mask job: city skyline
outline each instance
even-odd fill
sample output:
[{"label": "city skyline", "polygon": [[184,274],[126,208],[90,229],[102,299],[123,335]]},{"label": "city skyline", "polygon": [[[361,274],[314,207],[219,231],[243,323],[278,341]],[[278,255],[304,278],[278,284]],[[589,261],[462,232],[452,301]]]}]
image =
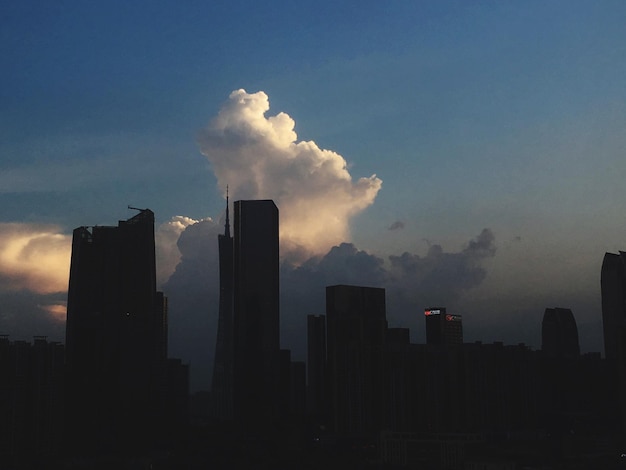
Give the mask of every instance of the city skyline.
[{"label": "city skyline", "polygon": [[[626,8],[621,1],[508,4],[430,2],[381,8],[377,3],[285,5],[262,9],[252,4],[172,7],[164,3],[92,5],[71,2],[61,7],[11,2],[3,19],[2,136],[0,147],[0,332],[17,339],[40,335],[63,340],[72,227],[117,221],[128,204],[151,208],[156,213],[159,287],[170,297],[172,353],[190,363],[196,377],[215,349],[201,339],[215,337],[218,307],[217,249],[226,185],[231,185],[231,199],[273,198],[281,210],[282,268],[281,343],[303,359],[297,344],[305,335],[306,315],[323,313],[324,286],[343,283],[387,288],[389,326],[410,327],[413,341],[424,342],[423,308],[444,304],[451,313],[463,315],[464,340],[523,342],[540,349],[542,315],[546,307],[570,308],[579,325],[581,351],[603,351],[599,272],[604,254],[625,249],[624,200],[626,99],[623,87]],[[202,285],[215,285],[214,292],[202,291]]]}]

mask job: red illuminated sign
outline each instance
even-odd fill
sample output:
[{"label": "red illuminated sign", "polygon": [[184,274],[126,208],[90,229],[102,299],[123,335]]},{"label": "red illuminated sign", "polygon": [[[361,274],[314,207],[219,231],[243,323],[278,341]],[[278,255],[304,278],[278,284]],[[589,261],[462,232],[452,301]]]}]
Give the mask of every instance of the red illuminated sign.
[{"label": "red illuminated sign", "polygon": [[425,310],[424,314],[426,315],[424,316],[439,315],[441,314],[441,310],[437,309],[432,309],[428,310]]}]

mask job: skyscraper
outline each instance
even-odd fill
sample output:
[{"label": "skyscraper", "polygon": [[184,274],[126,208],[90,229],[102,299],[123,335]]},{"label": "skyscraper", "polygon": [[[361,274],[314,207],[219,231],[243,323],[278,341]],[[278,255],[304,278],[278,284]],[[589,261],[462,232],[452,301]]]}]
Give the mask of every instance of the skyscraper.
[{"label": "skyscraper", "polygon": [[278,209],[272,200],[241,200],[234,203],[234,395],[235,414],[241,419],[254,424],[268,423],[276,416],[278,408],[278,398],[275,387],[279,379],[279,221]]},{"label": "skyscraper", "polygon": [[154,213],[146,208],[127,221],[120,221],[117,227],[111,226],[80,227],[74,230],[73,235],[66,324],[66,352],[68,412],[67,431],[70,446],[81,452],[111,452],[149,445],[159,422],[159,411],[164,392],[166,349],[166,300],[156,292],[154,225]]},{"label": "skyscraper", "polygon": [[225,230],[223,235],[218,235],[220,289],[219,300],[219,313],[212,382],[211,399],[211,415],[221,420],[228,420],[233,418],[233,293],[233,239],[230,233],[228,198],[227,193],[225,220]]},{"label": "skyscraper", "polygon": [[608,361],[619,361],[626,366],[626,251],[618,254],[606,253],[604,257],[601,272],[602,313],[604,336],[605,356]]},{"label": "skyscraper", "polygon": [[570,309],[560,308],[546,308],[544,314],[542,322],[542,350],[546,355],[554,357],[567,357],[574,358],[579,356],[580,352],[578,333],[576,322]]},{"label": "skyscraper", "polygon": [[614,381],[612,385],[619,403],[622,431],[626,433],[626,253],[621,250],[619,254],[605,253],[601,270],[601,282],[602,312],[604,336],[605,355],[611,379]]},{"label": "skyscraper", "polygon": [[378,288],[342,285],[326,287],[327,349],[327,356],[331,413],[334,431],[343,435],[371,437],[379,432],[384,426],[384,359],[385,341],[387,326],[384,288]]},{"label": "skyscraper", "polygon": [[463,343],[462,317],[459,315],[446,314],[446,308],[440,307],[425,309],[426,338],[427,344],[448,345],[459,345]]}]

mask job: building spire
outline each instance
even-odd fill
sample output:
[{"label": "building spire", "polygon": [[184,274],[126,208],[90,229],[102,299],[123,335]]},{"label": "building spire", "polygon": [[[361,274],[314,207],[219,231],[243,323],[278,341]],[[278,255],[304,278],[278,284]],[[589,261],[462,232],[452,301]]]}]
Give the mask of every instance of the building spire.
[{"label": "building spire", "polygon": [[230,239],[230,234],[229,213],[229,199],[228,186],[227,184],[226,205],[225,228],[225,236]]}]

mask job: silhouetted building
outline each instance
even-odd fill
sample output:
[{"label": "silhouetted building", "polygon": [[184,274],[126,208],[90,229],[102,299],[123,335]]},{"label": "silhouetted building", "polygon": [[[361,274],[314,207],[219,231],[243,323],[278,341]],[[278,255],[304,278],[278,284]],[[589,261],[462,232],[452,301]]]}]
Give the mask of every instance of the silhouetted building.
[{"label": "silhouetted building", "polygon": [[234,262],[233,255],[233,239],[230,234],[229,208],[227,194],[225,220],[225,230],[223,235],[218,235],[220,285],[219,298],[219,312],[211,393],[211,415],[220,420],[229,420],[233,418],[233,305],[234,297],[233,286],[234,282],[233,273]]},{"label": "silhouetted building", "polygon": [[388,328],[386,334],[385,369],[385,397],[384,401],[386,408],[385,417],[386,429],[405,432],[411,431],[416,423],[414,409],[417,403],[415,382],[419,375],[424,375],[416,371],[412,359],[409,328]]},{"label": "silhouetted building", "polygon": [[154,213],[146,208],[133,217],[114,226],[78,227],[73,233],[67,312],[66,337],[67,393],[67,435],[71,453],[109,453],[134,450],[151,445],[158,434],[165,391],[165,377],[167,310],[167,302],[156,290],[154,226]]},{"label": "silhouetted building", "polygon": [[577,325],[571,310],[563,308],[546,308],[544,314],[542,322],[542,350],[545,355],[557,357],[578,357],[580,353]]},{"label": "silhouetted building", "polygon": [[446,314],[446,308],[440,307],[425,309],[426,339],[428,345],[459,345],[463,343],[462,317],[459,315]]},{"label": "silhouetted building", "polygon": [[606,253],[603,261],[601,273],[602,313],[604,335],[605,356],[608,361],[618,361],[626,366],[626,251],[618,254]]},{"label": "silhouetted building", "polygon": [[383,428],[385,411],[384,400],[384,359],[385,339],[387,327],[384,289],[358,286],[338,285],[326,287],[327,349],[327,356],[330,396],[334,431],[340,435],[363,436],[373,436]]},{"label": "silhouetted building", "polygon": [[619,403],[622,431],[626,434],[626,252],[620,251],[620,254],[606,253],[604,257],[601,272],[602,313],[604,337],[605,354],[611,382],[609,389],[612,394]]},{"label": "silhouetted building", "polygon": [[249,423],[251,428],[266,426],[276,418],[279,407],[276,385],[280,381],[279,360],[279,218],[277,206],[270,200],[246,200],[234,202],[235,219],[234,224],[234,400],[235,413],[240,419]]},{"label": "silhouetted building", "polygon": [[476,343],[463,344],[462,374],[463,392],[449,397],[453,401],[460,401],[464,429],[469,431],[486,432],[505,434],[535,428],[538,423],[538,406],[539,380],[536,354],[523,344],[508,345],[498,342],[488,344]]},{"label": "silhouetted building", "polygon": [[327,393],[326,366],[326,317],[323,315],[307,315],[307,408],[309,414],[315,417],[315,420],[321,424],[325,424],[327,407],[326,402]]},{"label": "silhouetted building", "polygon": [[63,434],[64,362],[64,346],[58,343],[47,341],[46,337],[35,335],[33,344],[23,341],[10,342],[7,336],[0,336],[0,468],[38,468],[45,467],[61,454]]},{"label": "silhouetted building", "polygon": [[301,419],[304,417],[306,410],[306,366],[304,362],[298,361],[291,361],[290,382],[290,412],[293,417]]},{"label": "silhouetted building", "polygon": [[181,360],[171,358],[166,360],[166,376],[167,382],[166,393],[166,397],[164,409],[164,420],[166,432],[166,436],[171,443],[182,442],[186,436],[190,415],[189,365],[183,364]]}]

